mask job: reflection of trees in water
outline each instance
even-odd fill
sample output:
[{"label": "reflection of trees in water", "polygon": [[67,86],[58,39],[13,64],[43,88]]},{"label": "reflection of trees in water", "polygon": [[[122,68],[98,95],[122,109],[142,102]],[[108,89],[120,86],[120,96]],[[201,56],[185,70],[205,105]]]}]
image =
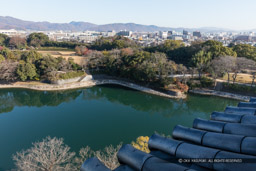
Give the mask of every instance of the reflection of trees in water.
[{"label": "reflection of trees in water", "polygon": [[14,98],[13,94],[11,93],[5,92],[7,93],[3,93],[3,91],[0,91],[0,113],[6,113],[12,111],[15,105]]},{"label": "reflection of trees in water", "polygon": [[199,114],[204,114],[206,118],[209,117],[210,114],[215,111],[222,111],[228,106],[236,106],[238,102],[239,101],[235,100],[228,99],[212,96],[191,95],[190,95],[189,95],[187,99],[183,100],[178,101],[180,102],[175,102],[172,109],[166,117],[168,117],[179,114],[196,114],[201,113]]},{"label": "reflection of trees in water", "polygon": [[156,96],[138,92],[132,90],[115,86],[115,90],[114,88],[108,88],[111,86],[98,86],[84,91],[84,99],[87,100],[95,99],[98,100],[107,100],[112,102],[113,103],[123,104],[124,105],[129,106],[139,111],[141,111],[146,112],[151,114],[160,113],[164,116],[166,117],[170,117],[177,114],[187,106],[185,105],[183,100],[174,100]]},{"label": "reflection of trees in water", "polygon": [[216,110],[221,111],[227,106],[232,105],[236,105],[237,101],[233,100],[216,97],[208,96],[199,96],[195,95],[189,96],[189,98],[185,100],[174,100],[160,97],[143,93],[136,92],[136,91],[124,88],[108,88],[111,86],[97,86],[99,87],[94,87],[85,91],[83,96],[85,100],[89,100],[93,99],[100,100],[107,100],[112,102],[129,106],[137,110],[150,113],[160,113],[166,117],[170,117],[175,115],[188,114],[203,113],[208,116],[211,113]]},{"label": "reflection of trees in water", "polygon": [[166,117],[170,117],[176,115],[187,114],[204,113],[207,115],[214,111],[222,111],[226,106],[233,105],[237,105],[237,101],[215,97],[209,96],[200,96],[196,95],[190,96],[185,100],[174,100],[160,97],[143,93],[137,92],[133,90],[118,87],[114,86],[116,88],[110,88],[110,86],[97,86],[89,89],[79,90],[59,91],[51,92],[43,91],[45,92],[38,91],[18,89],[5,89],[0,90],[0,113],[6,113],[12,111],[15,106],[34,106],[38,107],[47,106],[57,106],[64,102],[68,102],[74,100],[83,92],[83,96],[84,100],[94,100],[109,101],[113,103],[122,104],[126,106],[129,106],[139,111],[148,112],[146,113],[152,114],[159,113]]},{"label": "reflection of trees in water", "polygon": [[202,112],[210,114],[211,113],[214,111],[222,111],[228,106],[236,106],[238,102],[237,100],[227,99],[214,96],[208,96],[196,95],[192,95],[194,96],[189,96],[187,100],[186,99],[186,103],[189,109],[191,109],[194,111]]},{"label": "reflection of trees in water", "polygon": [[4,113],[12,111],[15,106],[34,106],[38,107],[47,106],[57,106],[62,103],[70,101],[76,99],[82,92],[82,90],[59,91],[52,92],[48,91],[37,91],[29,90],[17,89],[13,89],[11,90],[0,90],[0,113]]},{"label": "reflection of trees in water", "polygon": [[107,100],[113,103],[123,104],[124,105],[129,106],[137,110],[146,112],[151,113],[161,112],[162,113],[166,113],[172,110],[173,104],[170,99],[159,97],[138,92],[138,91],[117,87],[119,86],[113,86],[116,88],[108,88],[111,86],[98,86],[84,91],[84,99],[87,100],[94,100],[92,99],[101,100]]}]

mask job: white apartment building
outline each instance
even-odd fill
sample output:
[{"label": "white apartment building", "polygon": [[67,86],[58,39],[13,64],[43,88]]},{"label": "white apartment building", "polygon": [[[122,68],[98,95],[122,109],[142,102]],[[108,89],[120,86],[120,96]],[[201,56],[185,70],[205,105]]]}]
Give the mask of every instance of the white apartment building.
[{"label": "white apartment building", "polygon": [[160,38],[165,39],[167,39],[168,35],[168,32],[166,31],[160,31],[159,34]]}]

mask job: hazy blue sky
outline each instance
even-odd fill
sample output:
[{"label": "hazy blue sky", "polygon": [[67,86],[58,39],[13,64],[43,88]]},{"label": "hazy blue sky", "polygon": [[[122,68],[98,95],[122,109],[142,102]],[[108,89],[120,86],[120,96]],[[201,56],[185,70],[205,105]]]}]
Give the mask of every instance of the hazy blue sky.
[{"label": "hazy blue sky", "polygon": [[1,0],[0,16],[11,16],[26,20],[37,21],[47,21],[60,23],[74,21],[85,21],[97,24],[103,24],[121,22],[121,23],[132,22],[142,24],[163,26],[176,27],[187,27],[191,28],[200,27],[216,27],[236,29],[256,29],[256,0],[124,0],[46,0]]}]

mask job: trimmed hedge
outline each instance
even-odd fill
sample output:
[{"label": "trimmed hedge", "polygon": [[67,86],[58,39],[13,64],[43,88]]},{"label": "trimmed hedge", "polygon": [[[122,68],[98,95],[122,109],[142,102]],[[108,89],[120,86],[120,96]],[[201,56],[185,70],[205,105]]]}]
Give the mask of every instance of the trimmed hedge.
[{"label": "trimmed hedge", "polygon": [[256,95],[256,87],[252,87],[244,85],[237,84],[233,84],[223,83],[223,87],[222,90],[230,92],[233,92],[239,94],[254,96]]},{"label": "trimmed hedge", "polygon": [[41,47],[35,50],[39,51],[74,51],[74,49],[62,47]]},{"label": "trimmed hedge", "polygon": [[188,85],[190,89],[199,88],[197,87],[204,88],[210,88],[214,87],[214,81],[211,79],[206,77],[202,77],[200,83],[198,79],[196,80],[191,80],[187,82],[187,86]]}]

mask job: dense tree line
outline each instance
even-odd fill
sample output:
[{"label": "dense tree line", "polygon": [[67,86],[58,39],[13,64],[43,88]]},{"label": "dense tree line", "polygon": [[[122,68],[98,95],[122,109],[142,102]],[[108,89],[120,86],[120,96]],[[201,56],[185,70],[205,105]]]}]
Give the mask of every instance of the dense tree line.
[{"label": "dense tree line", "polygon": [[58,47],[71,49],[75,49],[76,46],[84,45],[83,43],[67,41],[62,42],[54,41],[50,40],[48,36],[42,33],[33,33],[29,35],[27,39],[27,45],[39,48],[37,47]]},{"label": "dense tree line", "polygon": [[119,36],[116,36],[112,37],[102,37],[91,44],[89,48],[95,50],[101,51],[106,50],[118,49],[127,48],[137,48],[138,46],[135,42],[125,37]]},{"label": "dense tree line", "polygon": [[177,71],[177,67],[175,63],[167,59],[166,54],[157,52],[156,53],[152,53],[140,50],[134,50],[130,48],[125,48],[120,50],[102,51],[104,52],[94,51],[88,55],[89,61],[88,65],[89,69],[95,72],[104,73],[111,75],[130,79],[136,81],[144,83],[149,83],[153,84],[155,83],[161,85],[167,85],[171,81],[168,76],[173,73]]},{"label": "dense tree line", "polygon": [[6,36],[8,35],[0,34],[0,46],[11,47],[9,48],[16,49],[28,49],[31,47],[37,48],[44,47],[58,47],[62,48],[75,49],[76,46],[86,45],[85,44],[77,42],[71,42],[67,41],[63,42],[59,42],[50,40],[48,36],[42,33],[32,33],[27,38],[18,36],[10,37]]},{"label": "dense tree line", "polygon": [[55,58],[51,56],[43,56],[39,53],[33,50],[29,51],[18,51],[14,52],[4,47],[0,47],[0,80],[11,81],[19,80],[23,81],[32,80],[54,80],[60,78],[64,78],[74,77],[82,74],[84,72],[77,72],[82,69],[79,65],[75,64],[73,60],[71,59],[67,61],[61,57]]},{"label": "dense tree line", "polygon": [[29,35],[27,39],[27,41],[28,45],[36,47],[40,47],[45,45],[47,41],[48,42],[49,41],[49,37],[46,35],[42,33],[33,33]]},{"label": "dense tree line", "polygon": [[6,36],[8,35],[0,34],[0,46],[11,47],[9,48],[18,49],[22,49],[26,48],[27,44],[27,42],[26,38],[17,36],[11,37]]},{"label": "dense tree line", "polygon": [[245,57],[249,59],[251,59],[255,61],[256,61],[256,47],[249,45],[244,44],[241,44],[233,46],[233,50],[236,52],[238,57]]},{"label": "dense tree line", "polygon": [[8,43],[10,39],[7,35],[3,34],[0,34],[0,46],[6,46]]},{"label": "dense tree line", "polygon": [[146,51],[153,52],[161,52],[166,54],[170,60],[172,60],[178,64],[182,64],[188,67],[195,67],[197,64],[195,59],[194,61],[194,56],[200,53],[208,54],[208,56],[211,60],[217,57],[224,56],[237,56],[236,52],[233,51],[232,48],[226,47],[220,42],[211,40],[204,42],[193,42],[191,46],[187,46],[185,47],[183,43],[180,41],[171,40],[167,40],[162,44],[157,46],[144,48]]},{"label": "dense tree line", "polygon": [[146,51],[155,52],[162,52],[166,54],[169,59],[179,64],[180,63],[190,68],[190,72],[194,71],[191,68],[196,68],[199,75],[200,81],[202,73],[210,73],[214,80],[218,77],[223,77],[226,73],[228,76],[228,83],[231,79],[235,84],[237,77],[238,73],[242,72],[246,70],[252,74],[252,86],[254,83],[255,77],[256,63],[255,64],[256,56],[256,48],[249,45],[240,44],[230,47],[226,47],[221,43],[217,41],[195,42],[190,46],[186,47],[184,45],[181,41],[167,40],[166,42],[158,46],[153,47],[145,48]]}]

